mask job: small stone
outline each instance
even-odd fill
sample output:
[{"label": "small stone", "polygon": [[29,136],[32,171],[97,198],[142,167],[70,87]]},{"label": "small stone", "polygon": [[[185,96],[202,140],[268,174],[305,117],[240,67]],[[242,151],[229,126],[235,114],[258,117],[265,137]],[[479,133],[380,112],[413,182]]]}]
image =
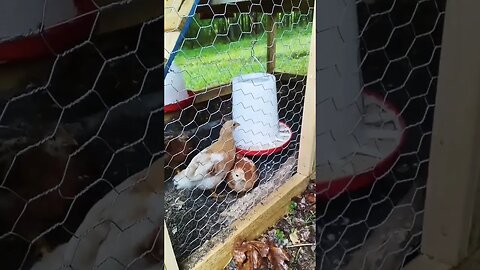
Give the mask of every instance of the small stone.
[{"label": "small stone", "polygon": [[306,199],[307,198],[303,197],[300,202],[302,205],[302,207],[305,203],[306,205]]}]

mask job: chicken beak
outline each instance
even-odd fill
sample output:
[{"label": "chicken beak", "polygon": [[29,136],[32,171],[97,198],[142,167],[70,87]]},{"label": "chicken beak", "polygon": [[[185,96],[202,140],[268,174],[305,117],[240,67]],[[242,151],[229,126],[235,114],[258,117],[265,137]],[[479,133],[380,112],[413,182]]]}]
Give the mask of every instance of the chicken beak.
[{"label": "chicken beak", "polygon": [[234,126],[233,124],[234,128],[240,127],[239,126],[241,125],[237,122],[234,122]]}]

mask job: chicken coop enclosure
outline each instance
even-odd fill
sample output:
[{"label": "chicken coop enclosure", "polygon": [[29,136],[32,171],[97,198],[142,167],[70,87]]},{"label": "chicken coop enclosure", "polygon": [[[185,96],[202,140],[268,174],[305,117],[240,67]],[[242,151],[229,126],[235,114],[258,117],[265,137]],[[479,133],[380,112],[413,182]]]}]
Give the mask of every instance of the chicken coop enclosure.
[{"label": "chicken coop enclosure", "polygon": [[[314,44],[312,40],[314,28],[314,1],[165,1],[165,70],[165,181],[164,185],[166,230],[171,243],[166,242],[165,249],[172,248],[174,256],[164,258],[167,268],[176,268],[177,261],[181,269],[224,269],[231,259],[231,249],[238,238],[250,238],[268,228],[268,224],[282,216],[292,197],[302,192],[306,187],[313,171],[314,89]],[[210,170],[209,160],[218,154],[224,155],[225,168],[199,181],[188,177],[189,169]],[[228,132],[230,119],[239,125]]]},{"label": "chicken coop enclosure", "polygon": [[0,206],[0,245],[1,269],[98,269],[157,269],[163,266],[163,198],[161,194],[163,163],[160,158],[163,148],[163,100],[161,77],[163,61],[161,57],[162,40],[161,33],[163,9],[156,1],[83,0],[43,1],[22,0],[18,1],[0,1]]},{"label": "chicken coop enclosure", "polygon": [[[480,269],[468,260],[480,257],[480,175],[478,139],[480,122],[480,37],[478,33],[480,2],[476,0],[165,0],[163,6],[156,0],[14,0],[0,2],[0,269],[114,269],[237,269],[231,254],[239,240],[254,240],[265,234],[291,254],[290,269],[308,269],[299,258],[316,259],[316,269],[375,270]],[[209,181],[185,181],[190,163],[205,169],[209,159],[221,159],[233,169],[224,173],[225,181],[211,189],[218,179],[209,169]],[[299,221],[305,230],[294,231],[298,218],[284,215],[302,207],[308,218]],[[312,189],[317,194],[306,203],[293,197]],[[163,39],[164,57],[160,58]],[[465,268],[453,268],[464,263]]]}]

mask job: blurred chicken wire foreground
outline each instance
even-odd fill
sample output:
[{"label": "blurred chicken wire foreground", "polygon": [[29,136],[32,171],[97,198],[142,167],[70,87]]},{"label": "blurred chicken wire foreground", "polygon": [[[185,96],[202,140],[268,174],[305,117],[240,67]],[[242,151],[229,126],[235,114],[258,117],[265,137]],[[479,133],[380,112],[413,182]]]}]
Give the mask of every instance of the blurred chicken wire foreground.
[{"label": "blurred chicken wire foreground", "polygon": [[400,269],[419,254],[420,247],[429,156],[445,7],[445,0],[395,0],[347,1],[321,0],[318,7],[318,41],[317,54],[319,67],[317,93],[317,184],[317,269],[385,270]]},{"label": "blurred chicken wire foreground", "polygon": [[0,128],[0,245],[1,269],[126,269],[163,269],[163,212],[161,190],[163,179],[162,145],[163,123],[163,96],[161,90],[161,74],[163,61],[160,56],[163,41],[159,34],[163,19],[161,7],[155,0],[126,1],[109,0],[18,1],[0,2]]},{"label": "blurred chicken wire foreground", "polygon": [[[164,135],[166,151],[165,169],[165,208],[166,220],[176,258],[184,269],[190,269],[217,244],[221,244],[232,230],[231,224],[249,213],[289,179],[296,171],[298,156],[313,17],[313,1],[231,1],[227,4],[221,1],[200,1],[189,18],[187,14],[183,19],[190,19],[188,30],[178,46],[169,51],[171,68],[165,79],[165,94],[166,106]],[[165,37],[171,36],[172,31],[165,31]]]}]

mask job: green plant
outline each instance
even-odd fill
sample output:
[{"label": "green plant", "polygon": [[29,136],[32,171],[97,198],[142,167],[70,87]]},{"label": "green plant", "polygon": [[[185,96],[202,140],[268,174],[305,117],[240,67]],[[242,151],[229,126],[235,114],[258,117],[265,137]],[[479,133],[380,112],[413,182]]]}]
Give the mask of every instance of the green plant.
[{"label": "green plant", "polygon": [[311,211],[311,213],[310,211],[308,215],[307,213],[307,216],[305,220],[305,224],[306,223],[314,222],[316,219],[316,215],[315,213]]},{"label": "green plant", "polygon": [[292,201],[291,202],[288,209],[289,214],[293,213],[297,208],[297,206],[298,206],[296,202]]},{"label": "green plant", "polygon": [[285,234],[282,230],[278,229],[275,229],[275,235],[278,240],[283,241],[285,240]]}]

